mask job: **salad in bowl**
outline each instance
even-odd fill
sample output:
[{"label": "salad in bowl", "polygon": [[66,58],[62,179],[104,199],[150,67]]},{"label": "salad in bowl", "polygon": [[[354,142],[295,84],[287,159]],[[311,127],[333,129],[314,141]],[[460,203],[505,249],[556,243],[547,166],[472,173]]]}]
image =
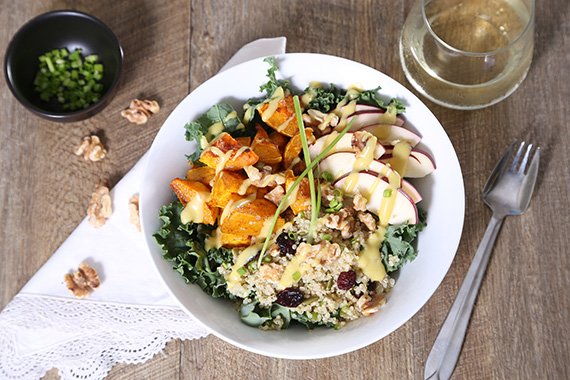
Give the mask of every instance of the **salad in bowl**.
[{"label": "salad in bowl", "polygon": [[202,115],[185,125],[185,138],[195,143],[196,149],[180,159],[188,162],[186,175],[172,178],[169,185],[176,199],[160,208],[161,226],[153,235],[164,257],[185,281],[195,284],[211,297],[228,299],[236,303],[236,317],[247,325],[265,330],[283,330],[296,323],[311,328],[321,326],[338,329],[352,321],[379,313],[396,283],[399,270],[418,256],[416,239],[426,225],[427,210],[421,208],[422,194],[414,185],[436,170],[435,160],[426,150],[418,148],[422,138],[406,121],[402,99],[381,97],[377,88],[368,89],[309,81],[303,91],[295,88],[289,81],[277,78],[278,67],[274,58],[267,58],[267,83],[261,85],[262,96],[248,99],[240,108],[225,102],[214,104]]},{"label": "salad in bowl", "polygon": [[[142,230],[151,262],[163,284],[184,312],[214,335],[238,347],[260,354],[287,359],[316,359],[351,352],[378,341],[410,320],[435,292],[451,265],[461,236],[465,206],[462,175],[455,151],[439,121],[418,98],[395,80],[371,67],[343,58],[319,54],[295,53],[276,56],[275,77],[267,78],[268,63],[261,58],[237,65],[212,77],[186,96],[166,119],[147,154],[140,192],[140,213]],[[381,143],[387,131],[404,132],[411,147],[400,187],[396,186],[393,157],[406,157],[395,149],[397,144]],[[392,127],[370,132],[377,139],[368,168],[353,173],[355,162],[369,162],[373,138],[359,131],[379,117],[392,119]],[[380,247],[370,268],[384,268],[387,274],[379,281],[382,271],[373,274],[359,261],[363,247],[372,246],[371,236]],[[201,182],[193,185],[202,200],[194,200],[191,190],[183,204],[171,187],[171,183]],[[182,213],[192,201],[212,208],[197,208],[203,222],[182,223]],[[381,225],[378,206],[384,202],[396,194],[388,225]],[[244,169],[228,170],[232,156],[235,165],[242,164]],[[289,287],[300,291],[302,298],[295,292],[278,294]],[[227,161],[217,170],[216,155]],[[388,183],[374,174],[384,170]],[[302,115],[296,118],[295,95]],[[280,128],[295,113],[295,122]],[[438,165],[436,169],[431,172],[429,157]],[[378,104],[366,101],[371,96],[382,102]],[[290,204],[279,205],[283,199],[296,200]],[[259,161],[245,165],[245,159],[255,158]],[[285,194],[277,190],[266,198],[270,191],[280,186]],[[256,187],[272,178],[275,183]],[[184,218],[200,216],[187,211]],[[226,206],[213,206],[214,198]],[[298,133],[300,119],[305,134]],[[411,197],[413,206],[403,202]],[[336,114],[337,107],[347,114]],[[312,209],[320,211],[313,218]]]}]

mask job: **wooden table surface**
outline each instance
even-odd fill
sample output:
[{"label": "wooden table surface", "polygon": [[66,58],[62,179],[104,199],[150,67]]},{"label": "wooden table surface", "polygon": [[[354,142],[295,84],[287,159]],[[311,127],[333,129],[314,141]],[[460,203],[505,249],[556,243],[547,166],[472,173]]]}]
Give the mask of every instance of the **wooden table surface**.
[{"label": "wooden table surface", "polygon": [[[569,123],[570,2],[554,0],[537,4],[536,50],[528,77],[514,95],[495,106],[471,112],[449,110],[425,101],[445,128],[457,152],[463,172],[466,194],[466,216],[461,244],[448,275],[428,303],[409,322],[384,339],[359,351],[328,359],[308,361],[277,360],[242,351],[212,336],[196,341],[171,341],[163,353],[141,365],[117,365],[109,374],[109,379],[234,378],[308,379],[423,378],[423,367],[431,345],[460,285],[491,215],[480,199],[480,190],[502,150],[513,140],[521,137],[542,145],[541,170],[534,199],[526,215],[507,219],[495,248],[475,309],[462,353],[454,377],[458,379],[570,379],[570,253],[569,212],[570,172]],[[68,8],[84,11],[99,17],[115,31],[123,44],[126,57],[124,79],[116,97],[104,111],[87,121],[64,125],[43,120],[26,111],[9,92],[3,75],[0,79],[0,214],[4,226],[0,231],[0,307],[4,307],[82,220],[91,192],[99,179],[116,183],[149,147],[161,124],[185,95],[218,71],[241,45],[261,37],[287,36],[289,52],[312,52],[330,54],[352,59],[382,71],[409,87],[401,68],[398,53],[398,36],[412,1],[256,1],[114,1],[21,1],[1,0],[0,5],[0,58],[13,34],[27,19],[50,10]],[[135,97],[157,99],[163,108],[146,126],[129,125],[118,113]],[[73,155],[73,147],[86,134],[97,131],[104,136],[110,153],[103,162],[89,165]],[[57,371],[51,370],[45,378],[57,378]]]}]

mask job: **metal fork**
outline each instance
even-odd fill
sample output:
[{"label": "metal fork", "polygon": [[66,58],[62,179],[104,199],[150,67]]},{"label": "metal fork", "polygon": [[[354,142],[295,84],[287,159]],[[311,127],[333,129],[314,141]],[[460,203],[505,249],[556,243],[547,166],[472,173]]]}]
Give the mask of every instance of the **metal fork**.
[{"label": "metal fork", "polygon": [[541,149],[537,147],[530,160],[533,146],[522,141],[519,146],[514,158],[511,163],[511,158],[516,147],[517,143],[512,143],[501,158],[485,184],[482,195],[483,200],[492,210],[493,214],[484,235],[455,300],[440,330],[427,359],[424,374],[424,380],[442,380],[450,378],[458,360],[464,340],[470,317],[496,238],[506,216],[519,215],[525,212],[530,202],[537,176]]}]

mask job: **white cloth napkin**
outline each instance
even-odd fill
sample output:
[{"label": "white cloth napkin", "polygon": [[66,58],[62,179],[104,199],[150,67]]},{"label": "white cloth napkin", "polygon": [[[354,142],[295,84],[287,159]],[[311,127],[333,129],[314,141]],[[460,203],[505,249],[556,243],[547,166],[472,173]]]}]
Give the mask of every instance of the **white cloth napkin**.
[{"label": "white cloth napkin", "polygon": [[[193,339],[205,336],[209,333],[179,308],[157,276],[146,251],[142,235],[129,222],[128,202],[132,195],[138,193],[140,179],[144,170],[147,157],[146,153],[139,161],[112,190],[113,213],[104,226],[96,230],[85,219],[0,314],[0,379],[22,379],[39,378],[52,368],[58,368],[61,379],[103,379],[116,362],[137,363],[146,361],[162,350],[170,339]],[[63,281],[64,274],[71,272],[82,262],[89,264],[99,272],[101,284],[87,299],[77,299],[69,292]],[[253,41],[238,51],[221,70],[258,57],[285,53],[286,38],[280,37]]]}]

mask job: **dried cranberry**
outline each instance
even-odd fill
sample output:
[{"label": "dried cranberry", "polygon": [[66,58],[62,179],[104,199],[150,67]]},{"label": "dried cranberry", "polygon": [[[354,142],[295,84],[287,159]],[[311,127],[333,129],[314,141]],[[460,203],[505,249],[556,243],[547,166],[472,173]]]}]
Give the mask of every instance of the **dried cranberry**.
[{"label": "dried cranberry", "polygon": [[338,277],[337,280],[337,287],[342,290],[348,290],[352,288],[356,283],[356,275],[355,271],[351,270],[343,272],[341,272]]},{"label": "dried cranberry", "polygon": [[289,254],[294,255],[296,251],[297,247],[297,242],[289,236],[287,232],[283,232],[277,237],[276,242],[278,246],[281,253],[285,255],[285,254]]},{"label": "dried cranberry", "polygon": [[286,307],[296,307],[300,305],[304,300],[304,296],[302,292],[298,289],[293,287],[289,287],[281,291],[277,294],[277,298],[276,303]]}]

